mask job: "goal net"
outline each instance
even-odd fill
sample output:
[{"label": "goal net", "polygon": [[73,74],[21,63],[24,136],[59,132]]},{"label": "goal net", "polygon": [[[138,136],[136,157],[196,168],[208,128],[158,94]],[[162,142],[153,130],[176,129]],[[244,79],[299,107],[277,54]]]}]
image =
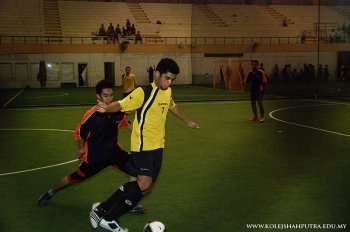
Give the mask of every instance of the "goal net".
[{"label": "goal net", "polygon": [[221,60],[214,60],[215,65],[214,69],[213,80],[213,88],[223,88],[227,89],[231,91],[239,91],[244,92],[244,82],[248,74],[251,69],[251,60],[224,59]]}]

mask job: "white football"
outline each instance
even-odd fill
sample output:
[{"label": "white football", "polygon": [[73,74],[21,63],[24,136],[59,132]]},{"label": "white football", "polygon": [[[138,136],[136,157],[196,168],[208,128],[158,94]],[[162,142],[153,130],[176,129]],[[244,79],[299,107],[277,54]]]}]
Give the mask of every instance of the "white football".
[{"label": "white football", "polygon": [[144,228],[143,232],[165,232],[166,230],[165,231],[165,226],[162,222],[158,221],[154,221],[147,223]]}]

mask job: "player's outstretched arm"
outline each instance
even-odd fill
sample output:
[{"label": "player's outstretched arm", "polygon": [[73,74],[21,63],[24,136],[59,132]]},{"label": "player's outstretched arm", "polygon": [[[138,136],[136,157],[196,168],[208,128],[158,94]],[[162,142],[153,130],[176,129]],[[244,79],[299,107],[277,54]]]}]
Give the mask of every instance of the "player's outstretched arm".
[{"label": "player's outstretched arm", "polygon": [[120,102],[113,102],[108,105],[98,100],[97,102],[96,109],[97,112],[104,113],[119,112],[122,108],[120,104],[118,103]]},{"label": "player's outstretched arm", "polygon": [[200,128],[198,124],[192,121],[185,116],[181,111],[177,105],[175,105],[175,107],[171,109],[169,109],[170,111],[171,112],[178,118],[186,123],[189,127],[194,129],[198,129]]}]

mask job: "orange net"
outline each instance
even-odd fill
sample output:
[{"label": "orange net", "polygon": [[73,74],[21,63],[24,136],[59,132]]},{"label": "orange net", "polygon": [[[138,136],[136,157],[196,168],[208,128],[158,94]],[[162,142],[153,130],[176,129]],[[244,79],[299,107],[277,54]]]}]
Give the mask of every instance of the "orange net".
[{"label": "orange net", "polygon": [[215,65],[213,77],[213,88],[223,88],[227,89],[231,91],[239,91],[244,92],[244,82],[248,74],[251,69],[251,60],[224,59],[222,60],[214,60]]}]

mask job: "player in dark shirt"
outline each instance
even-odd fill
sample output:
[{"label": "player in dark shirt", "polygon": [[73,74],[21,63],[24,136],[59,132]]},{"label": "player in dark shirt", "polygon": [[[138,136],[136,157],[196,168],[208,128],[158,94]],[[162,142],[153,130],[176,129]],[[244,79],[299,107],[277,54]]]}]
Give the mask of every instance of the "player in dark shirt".
[{"label": "player in dark shirt", "polygon": [[[85,113],[81,121],[76,127],[74,137],[78,141],[79,149],[77,153],[79,159],[82,161],[79,167],[71,174],[62,178],[45,193],[40,198],[38,202],[38,206],[42,206],[48,204],[49,200],[59,191],[67,187],[81,182],[93,176],[106,167],[111,165],[118,168],[129,175],[129,172],[126,164],[129,160],[130,156],[126,151],[122,150],[118,143],[118,127],[125,125],[131,129],[130,125],[127,122],[123,112],[111,113],[98,113],[95,106]],[[114,101],[114,86],[108,82],[104,80],[98,83],[96,87],[96,93],[98,100],[103,102],[107,105]],[[139,204],[136,209],[140,210],[143,209]]]},{"label": "player in dark shirt", "polygon": [[254,59],[251,63],[253,67],[252,71],[250,72],[249,73],[247,79],[245,83],[246,86],[250,85],[250,93],[251,105],[253,113],[253,117],[249,120],[254,121],[258,120],[256,102],[258,102],[260,114],[261,116],[259,119],[260,122],[264,122],[264,110],[263,103],[264,91],[266,88],[267,79],[264,71],[259,69],[259,61]]}]

